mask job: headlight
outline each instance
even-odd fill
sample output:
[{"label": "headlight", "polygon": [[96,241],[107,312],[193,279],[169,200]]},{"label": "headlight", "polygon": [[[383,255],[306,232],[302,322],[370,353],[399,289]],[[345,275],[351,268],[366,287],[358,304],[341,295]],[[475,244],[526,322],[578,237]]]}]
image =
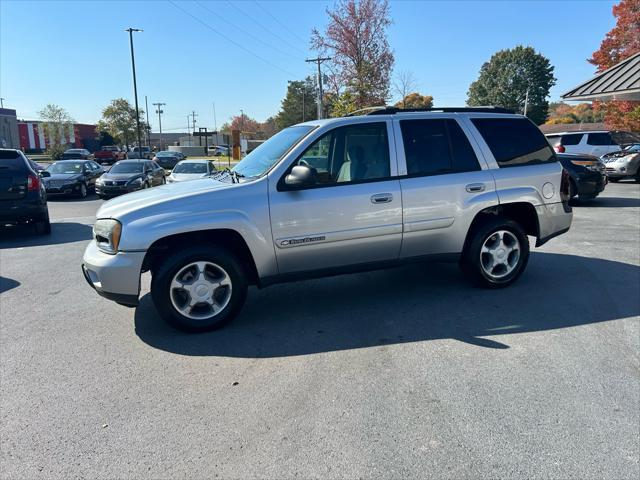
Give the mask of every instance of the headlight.
[{"label": "headlight", "polygon": [[137,186],[138,186],[142,184],[142,178],[136,178],[127,183],[130,185]]},{"label": "headlight", "polygon": [[99,249],[107,253],[113,254],[117,252],[121,236],[122,227],[119,221],[112,219],[100,219],[95,222],[93,229],[93,234]]},{"label": "headlight", "polygon": [[100,176],[96,181],[96,185],[103,185],[103,180]]}]

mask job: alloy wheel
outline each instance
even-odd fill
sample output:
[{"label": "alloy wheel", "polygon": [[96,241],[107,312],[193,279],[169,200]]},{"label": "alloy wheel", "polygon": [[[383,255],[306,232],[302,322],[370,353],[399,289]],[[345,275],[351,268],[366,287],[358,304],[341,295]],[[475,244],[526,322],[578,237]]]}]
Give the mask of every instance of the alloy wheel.
[{"label": "alloy wheel", "polygon": [[481,248],[480,257],[480,261],[481,267],[486,276],[494,280],[498,280],[503,278],[512,273],[517,266],[520,258],[520,243],[517,238],[512,232],[505,230],[500,230],[491,234],[484,242]]},{"label": "alloy wheel", "polygon": [[232,283],[229,274],[221,267],[214,263],[206,261],[191,262],[182,268],[174,275],[169,288],[169,294],[173,307],[184,316],[196,320],[203,320],[212,318],[221,312],[230,302],[232,290]]}]

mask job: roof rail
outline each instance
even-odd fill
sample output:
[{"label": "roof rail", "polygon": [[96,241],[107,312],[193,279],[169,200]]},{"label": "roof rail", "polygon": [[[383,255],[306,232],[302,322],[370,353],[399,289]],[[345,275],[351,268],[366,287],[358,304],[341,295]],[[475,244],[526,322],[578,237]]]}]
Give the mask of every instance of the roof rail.
[{"label": "roof rail", "polygon": [[486,106],[470,107],[449,107],[427,108],[401,108],[389,106],[381,106],[377,107],[371,107],[357,110],[345,116],[366,115],[376,115],[393,114],[409,112],[442,112],[446,113],[465,112],[470,113],[474,112],[485,113],[497,113],[514,114],[514,111],[503,107]]}]

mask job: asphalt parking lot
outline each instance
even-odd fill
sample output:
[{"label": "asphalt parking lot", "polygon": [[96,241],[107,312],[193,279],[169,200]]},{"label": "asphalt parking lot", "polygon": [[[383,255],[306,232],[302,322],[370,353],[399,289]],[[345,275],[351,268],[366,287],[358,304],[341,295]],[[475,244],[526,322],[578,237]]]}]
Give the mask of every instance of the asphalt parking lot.
[{"label": "asphalt parking lot", "polygon": [[610,184],[600,198],[575,208],[573,229],[532,253],[527,272],[514,287],[493,292],[469,286],[454,264],[420,265],[251,290],[241,318],[222,331],[198,335],[176,332],[160,322],[145,288],[138,309],[123,308],[96,295],[81,278],[80,263],[100,199],[50,201],[53,235],[39,238],[23,230],[0,231],[0,471],[2,478],[358,478],[639,478],[640,469],[640,184]]}]

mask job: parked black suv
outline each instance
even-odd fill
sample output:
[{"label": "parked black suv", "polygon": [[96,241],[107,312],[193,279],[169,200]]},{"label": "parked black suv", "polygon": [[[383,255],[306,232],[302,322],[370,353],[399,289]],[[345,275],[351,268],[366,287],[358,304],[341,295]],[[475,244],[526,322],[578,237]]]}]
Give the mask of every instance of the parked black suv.
[{"label": "parked black suv", "polygon": [[569,174],[570,178],[570,198],[578,197],[581,201],[594,199],[603,191],[608,182],[605,172],[605,167],[604,163],[594,156],[583,154],[565,154],[559,153],[557,156],[561,164]]},{"label": "parked black suv", "polygon": [[51,230],[45,189],[39,175],[32,167],[30,162],[20,150],[0,149],[0,226],[11,224],[33,224],[37,233],[42,234],[49,234]]}]

